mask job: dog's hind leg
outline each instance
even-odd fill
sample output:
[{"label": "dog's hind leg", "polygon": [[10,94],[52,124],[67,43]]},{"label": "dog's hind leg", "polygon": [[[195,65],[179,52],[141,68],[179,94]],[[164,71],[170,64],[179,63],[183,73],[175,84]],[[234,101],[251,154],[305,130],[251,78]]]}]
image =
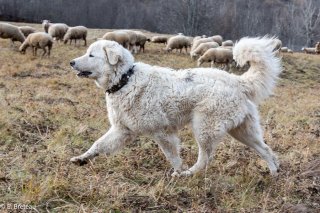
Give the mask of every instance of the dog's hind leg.
[{"label": "dog's hind leg", "polygon": [[154,138],[157,143],[174,169],[174,174],[173,172],[172,176],[177,176],[182,170],[182,160],[180,157],[180,140],[176,134],[159,133],[154,135]]},{"label": "dog's hind leg", "polygon": [[220,123],[213,123],[211,119],[206,119],[209,117],[206,115],[196,115],[193,119],[192,126],[193,132],[195,136],[198,147],[198,158],[196,163],[192,167],[187,170],[182,172],[181,175],[185,176],[189,176],[196,173],[201,170],[205,168],[212,159],[216,146],[218,145],[222,138],[225,134],[224,128],[220,128]]},{"label": "dog's hind leg", "polygon": [[252,148],[257,151],[257,152],[267,163],[269,168],[272,175],[277,175],[277,173],[279,169],[279,163],[277,157],[268,145],[264,143],[263,138],[262,130],[260,125],[259,123],[259,119],[258,115],[254,116],[251,115],[246,117],[243,123],[242,123],[237,127],[228,132],[230,133],[229,134],[236,139],[246,145]]},{"label": "dog's hind leg", "polygon": [[70,161],[78,165],[83,165],[89,162],[88,161],[88,160],[93,158],[99,154],[105,154],[110,155],[118,151],[122,148],[128,143],[133,141],[136,137],[135,135],[134,135],[129,131],[123,128],[120,128],[112,126],[107,133],[97,140],[91,147],[88,151],[81,155],[76,157],[71,158]]}]

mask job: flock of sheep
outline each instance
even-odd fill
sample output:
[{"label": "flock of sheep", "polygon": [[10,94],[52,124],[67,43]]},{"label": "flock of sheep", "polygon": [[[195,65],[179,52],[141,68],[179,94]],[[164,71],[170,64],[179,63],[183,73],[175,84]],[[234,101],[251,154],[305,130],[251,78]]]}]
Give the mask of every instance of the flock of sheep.
[{"label": "flock of sheep", "polygon": [[[101,39],[116,41],[123,46],[128,49],[133,53],[144,52],[146,42],[161,43],[166,44],[165,51],[170,52],[173,50],[177,50],[181,53],[184,48],[187,54],[190,47],[190,55],[193,60],[197,59],[198,66],[206,62],[211,62],[211,66],[217,65],[222,66],[227,70],[233,62],[232,50],[234,43],[230,40],[223,41],[222,36],[218,35],[207,37],[205,35],[193,37],[187,36],[180,33],[178,35],[170,36],[161,35],[148,38],[142,31],[124,30],[116,30],[111,32],[107,32]],[[45,32],[37,32],[34,28],[27,26],[18,27],[7,23],[0,23],[0,38],[11,39],[12,43],[18,41],[22,43],[19,49],[20,53],[24,53],[28,47],[32,47],[34,56],[39,48],[43,50],[42,56],[46,55],[50,56],[51,48],[52,50],[53,40],[61,41],[65,43],[74,41],[75,45],[76,45],[77,40],[83,40],[86,47],[87,43],[87,39],[88,29],[83,26],[70,27],[63,23],[52,23],[48,20],[43,20],[42,25]],[[318,42],[314,48],[302,48],[302,52],[313,54],[320,54],[320,42]],[[282,47],[282,42],[277,38],[275,45],[275,50],[279,50],[281,52],[293,53],[293,51],[287,47]]]}]

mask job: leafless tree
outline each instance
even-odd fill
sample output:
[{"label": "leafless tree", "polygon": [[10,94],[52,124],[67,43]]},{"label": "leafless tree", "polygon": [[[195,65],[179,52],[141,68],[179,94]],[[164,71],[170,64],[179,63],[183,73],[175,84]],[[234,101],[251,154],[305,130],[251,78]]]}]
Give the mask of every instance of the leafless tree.
[{"label": "leafless tree", "polygon": [[306,41],[306,45],[309,46],[313,45],[316,31],[320,26],[319,27],[320,21],[320,8],[315,5],[314,5],[312,0],[305,0],[300,8],[301,12],[301,17],[300,19],[302,32],[305,36]]}]

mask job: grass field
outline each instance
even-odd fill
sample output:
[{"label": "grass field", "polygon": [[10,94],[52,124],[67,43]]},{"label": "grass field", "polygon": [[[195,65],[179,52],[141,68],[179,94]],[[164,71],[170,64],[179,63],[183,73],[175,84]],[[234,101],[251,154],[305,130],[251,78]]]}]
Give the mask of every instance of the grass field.
[{"label": "grass field", "polygon": [[[84,152],[109,128],[104,91],[96,87],[91,80],[78,78],[68,65],[70,60],[83,54],[87,47],[54,43],[51,58],[32,57],[30,48],[24,56],[18,52],[18,43],[12,48],[9,40],[0,39],[0,211],[11,212],[1,205],[26,204],[34,209],[29,212],[309,212],[320,212],[320,92],[320,55],[306,55],[301,53],[283,54],[283,63],[284,69],[274,95],[261,105],[260,109],[265,140],[279,156],[281,167],[280,175],[276,179],[269,175],[266,163],[250,149],[228,137],[219,145],[213,161],[204,172],[188,178],[171,178],[172,169],[157,145],[151,139],[142,137],[124,150],[113,156],[100,156],[81,168],[68,162],[70,158]],[[147,43],[145,53],[135,55],[136,60],[151,64],[176,68],[194,68],[197,64],[186,54],[164,53],[161,45]],[[182,142],[182,157],[189,166],[197,160],[197,147],[188,126],[180,131]],[[89,29],[89,44],[104,34],[106,30]],[[39,29],[41,25],[32,25]]]}]

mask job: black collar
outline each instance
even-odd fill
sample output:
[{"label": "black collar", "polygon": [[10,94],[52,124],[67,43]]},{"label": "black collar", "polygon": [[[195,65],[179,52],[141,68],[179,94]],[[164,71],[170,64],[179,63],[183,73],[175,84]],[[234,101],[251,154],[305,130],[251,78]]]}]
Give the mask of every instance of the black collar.
[{"label": "black collar", "polygon": [[128,81],[130,76],[134,73],[134,72],[133,68],[134,70],[135,65],[133,65],[128,71],[128,72],[122,75],[120,81],[119,80],[118,84],[114,85],[109,89],[105,90],[107,91],[105,92],[109,94],[117,92],[119,90],[124,86],[126,85]]}]

